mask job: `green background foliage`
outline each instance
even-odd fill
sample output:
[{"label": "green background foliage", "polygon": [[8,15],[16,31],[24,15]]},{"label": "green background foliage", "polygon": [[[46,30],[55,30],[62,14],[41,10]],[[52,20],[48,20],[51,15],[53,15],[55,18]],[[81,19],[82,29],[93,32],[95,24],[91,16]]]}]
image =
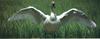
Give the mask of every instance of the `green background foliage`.
[{"label": "green background foliage", "polygon": [[45,37],[43,36],[52,37],[62,37],[71,38],[73,37],[78,38],[76,37],[81,38],[82,36],[82,38],[86,37],[90,37],[92,38],[96,37],[100,37],[100,23],[99,25],[100,21],[100,17],[99,19],[100,11],[99,12],[100,8],[100,1],[98,0],[55,0],[56,4],[56,8],[55,11],[57,15],[62,14],[62,12],[66,11],[72,8],[76,8],[82,10],[89,18],[94,20],[96,22],[97,26],[96,28],[90,29],[92,28],[87,28],[87,27],[78,23],[74,23],[66,24],[66,26],[62,25],[59,29],[58,32],[54,32],[56,33],[56,36],[51,35],[52,33],[45,35],[43,34],[46,32],[43,32],[43,28],[42,24],[36,24],[36,25],[31,22],[30,20],[26,19],[27,20],[22,20],[10,22],[7,21],[8,18],[14,14],[14,13],[22,8],[28,7],[29,6],[33,6],[44,12],[46,14],[50,14],[50,6],[51,0],[0,0],[0,35],[1,39],[3,37],[15,37],[13,38],[18,37],[25,37],[25,38],[29,37],[27,38],[34,37],[32,38],[36,37],[34,38],[39,37]]}]

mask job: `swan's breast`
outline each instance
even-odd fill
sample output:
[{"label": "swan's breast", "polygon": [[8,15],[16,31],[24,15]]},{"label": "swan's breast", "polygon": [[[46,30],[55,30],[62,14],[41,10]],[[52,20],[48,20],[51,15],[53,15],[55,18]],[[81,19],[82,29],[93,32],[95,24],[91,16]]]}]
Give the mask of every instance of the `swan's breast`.
[{"label": "swan's breast", "polygon": [[59,26],[60,22],[59,20],[53,21],[50,20],[50,18],[47,18],[44,24],[44,30],[47,32],[56,32],[59,28],[60,24]]},{"label": "swan's breast", "polygon": [[59,28],[59,24],[55,24],[47,23],[44,25],[44,30],[47,32],[56,32]]}]

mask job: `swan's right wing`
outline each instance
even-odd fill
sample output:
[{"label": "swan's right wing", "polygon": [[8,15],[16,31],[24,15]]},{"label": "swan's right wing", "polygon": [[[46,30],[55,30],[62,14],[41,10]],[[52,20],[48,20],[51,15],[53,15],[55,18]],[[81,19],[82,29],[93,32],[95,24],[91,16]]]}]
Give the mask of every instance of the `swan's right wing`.
[{"label": "swan's right wing", "polygon": [[92,20],[88,18],[85,14],[85,13],[82,12],[82,11],[75,8],[73,8],[63,13],[59,16],[58,17],[61,21],[63,24],[70,22],[78,22],[87,26],[92,27],[96,27],[96,23]]},{"label": "swan's right wing", "polygon": [[8,18],[8,21],[21,20],[27,19],[31,19],[33,22],[34,23],[40,23],[45,20],[46,16],[43,12],[39,10],[32,6],[31,6],[24,8],[19,10],[19,12],[18,10],[16,14],[15,12],[15,14]]}]

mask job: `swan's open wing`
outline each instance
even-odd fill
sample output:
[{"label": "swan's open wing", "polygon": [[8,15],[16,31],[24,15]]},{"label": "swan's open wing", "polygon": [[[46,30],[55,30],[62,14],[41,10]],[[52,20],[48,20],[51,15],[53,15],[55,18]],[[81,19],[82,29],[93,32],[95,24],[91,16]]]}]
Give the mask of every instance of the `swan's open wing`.
[{"label": "swan's open wing", "polygon": [[74,22],[72,21],[77,22],[78,22],[90,27],[96,27],[96,26],[95,22],[88,18],[85,14],[86,13],[84,13],[81,11],[75,8],[73,8],[65,12],[59,16],[57,17],[62,20],[60,21],[63,23],[70,22]]},{"label": "swan's open wing", "polygon": [[18,12],[16,13],[8,19],[8,21],[21,20],[26,19],[30,19],[35,23],[39,23],[45,19],[46,17],[46,15],[41,11],[32,6],[30,6],[25,8],[18,10],[20,11],[16,11]]}]

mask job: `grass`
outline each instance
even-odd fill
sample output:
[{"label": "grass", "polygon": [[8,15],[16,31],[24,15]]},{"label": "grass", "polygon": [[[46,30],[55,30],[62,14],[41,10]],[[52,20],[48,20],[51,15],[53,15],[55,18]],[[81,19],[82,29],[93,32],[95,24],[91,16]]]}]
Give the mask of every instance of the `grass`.
[{"label": "grass", "polygon": [[[17,37],[21,37],[21,38],[23,37],[28,38],[35,37],[33,38],[39,37],[43,37],[45,36],[44,33],[46,32],[43,32],[43,26],[40,26],[43,24],[36,24],[38,25],[32,24],[32,23],[31,21],[26,19],[27,20],[18,21],[8,22],[7,19],[11,16],[17,11],[22,8],[29,6],[34,6],[39,9],[41,10],[46,14],[50,14],[50,6],[49,8],[51,1],[52,0],[8,0],[10,1],[6,0],[0,0],[0,35],[1,39],[3,37],[13,37],[11,38],[15,37],[13,38]],[[99,7],[100,1],[98,0],[55,0],[56,2],[56,7],[55,11],[57,15],[61,14],[63,12],[68,10],[69,9],[73,8],[73,7],[81,10],[85,12],[85,13],[89,18],[94,20],[96,22],[97,26],[95,29],[88,28],[84,25],[82,25],[78,23],[72,23],[64,25],[62,25],[59,29],[57,33],[56,31],[56,35],[58,35],[55,37],[61,37],[65,38],[63,37],[70,38],[82,38],[80,37],[84,38],[87,37],[85,38],[89,37],[93,38],[96,37],[100,37],[100,23],[99,25],[100,21],[100,17],[99,19],[100,11],[99,12],[100,8],[100,5]],[[52,32],[51,34],[47,34],[46,36],[49,37],[53,37]]]}]

